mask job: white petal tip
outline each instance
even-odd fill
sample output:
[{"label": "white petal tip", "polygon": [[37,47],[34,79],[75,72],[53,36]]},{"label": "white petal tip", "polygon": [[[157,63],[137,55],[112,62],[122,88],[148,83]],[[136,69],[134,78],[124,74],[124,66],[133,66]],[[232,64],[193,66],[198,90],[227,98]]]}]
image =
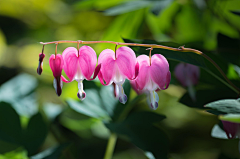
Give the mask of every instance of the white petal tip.
[{"label": "white petal tip", "polygon": [[85,99],[86,95],[85,91],[84,93],[83,91],[80,95],[79,91],[77,94],[78,98],[82,101]]},{"label": "white petal tip", "polygon": [[119,102],[123,104],[125,104],[127,101],[127,97],[124,93],[124,95],[119,97]]},{"label": "white petal tip", "polygon": [[150,108],[154,110],[156,110],[158,107],[158,102],[154,102],[156,103],[151,103]]}]

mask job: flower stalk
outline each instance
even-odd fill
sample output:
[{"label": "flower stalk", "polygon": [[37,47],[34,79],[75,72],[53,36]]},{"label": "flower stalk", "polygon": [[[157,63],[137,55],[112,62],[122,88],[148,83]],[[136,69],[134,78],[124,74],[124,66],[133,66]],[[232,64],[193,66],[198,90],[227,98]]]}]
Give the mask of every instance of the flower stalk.
[{"label": "flower stalk", "polygon": [[105,153],[104,159],[112,159],[113,151],[114,153],[115,146],[117,139],[117,135],[115,133],[111,133],[111,134],[108,141],[107,147]]}]

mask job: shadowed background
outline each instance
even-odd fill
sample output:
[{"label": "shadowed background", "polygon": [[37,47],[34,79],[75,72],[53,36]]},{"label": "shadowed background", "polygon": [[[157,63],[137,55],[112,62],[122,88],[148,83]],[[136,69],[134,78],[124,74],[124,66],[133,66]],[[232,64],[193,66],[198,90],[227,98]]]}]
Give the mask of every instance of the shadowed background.
[{"label": "shadowed background", "polygon": [[[155,124],[153,132],[145,130],[143,135],[139,139],[123,134],[113,126],[107,124],[114,116],[101,115],[100,107],[118,103],[114,100],[112,86],[103,87],[98,80],[91,81],[84,81],[84,87],[87,93],[85,104],[78,102],[76,81],[64,85],[61,97],[57,97],[52,83],[54,78],[48,63],[49,58],[55,51],[55,45],[46,45],[44,52],[46,56],[43,63],[43,72],[40,77],[36,71],[38,64],[38,55],[43,48],[38,42],[44,42],[62,40],[73,40],[93,41],[102,40],[122,42],[132,39],[146,40],[138,43],[145,43],[172,42],[165,45],[177,47],[183,46],[201,50],[214,59],[233,82],[239,86],[239,74],[238,67],[240,63],[240,47],[239,43],[240,27],[240,1],[236,0],[169,0],[149,1],[133,0],[129,1],[123,0],[85,0],[80,1],[74,0],[0,0],[0,102],[0,159],[41,158],[67,158],[71,159],[80,158],[103,158],[110,132],[109,130],[119,132],[120,136],[117,142],[113,157],[115,159],[137,159],[154,158],[153,154],[145,151],[154,147],[154,153],[162,151],[171,159],[220,159],[239,158],[238,145],[238,140],[231,140],[217,139],[210,136],[213,125],[220,123],[217,117],[203,110],[204,105],[215,100],[229,98],[236,98],[237,94],[206,71],[201,68],[199,82],[195,87],[197,100],[193,101],[189,96],[186,88],[177,81],[173,73],[175,66],[181,61],[168,57],[172,79],[168,90],[158,92],[159,96],[159,106],[157,110],[152,112],[167,116],[164,120]],[[131,113],[141,111],[150,111],[144,97],[135,101]],[[115,44],[95,44],[91,45],[98,55],[105,49],[115,49]],[[62,53],[64,49],[70,46],[77,47],[77,44],[58,44],[58,53]],[[160,138],[156,138],[157,142],[152,142],[151,134],[156,135],[155,128],[161,130]],[[137,96],[128,84],[129,92],[129,102]],[[144,48],[141,50],[134,48],[137,55],[149,53]],[[145,145],[141,147],[136,141],[143,139]],[[155,53],[162,53],[155,49]]]}]

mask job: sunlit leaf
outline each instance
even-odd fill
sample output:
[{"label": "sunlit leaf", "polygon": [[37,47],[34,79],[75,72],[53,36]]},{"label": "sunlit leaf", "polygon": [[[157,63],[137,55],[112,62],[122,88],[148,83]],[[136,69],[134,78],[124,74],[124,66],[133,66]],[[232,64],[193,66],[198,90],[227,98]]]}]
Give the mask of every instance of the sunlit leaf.
[{"label": "sunlit leaf", "polygon": [[2,85],[0,88],[0,101],[5,101],[11,103],[18,113],[22,115],[29,116],[30,116],[36,113],[37,111],[36,94],[32,92],[36,89],[37,85],[37,80],[33,76],[26,74],[21,74],[9,80],[3,84]]},{"label": "sunlit leaf", "polygon": [[12,151],[6,152],[8,153],[0,154],[0,159],[28,159],[28,158],[26,150],[21,149],[23,148],[19,148],[17,149],[16,149]]},{"label": "sunlit leaf", "polygon": [[224,115],[220,115],[219,118],[221,120],[232,122],[236,123],[240,123],[240,114],[228,114]]},{"label": "sunlit leaf", "polygon": [[232,114],[240,113],[240,99],[234,100],[236,99],[223,99],[225,100],[220,100],[209,103],[205,105],[206,108],[210,108],[218,110],[222,112],[229,113],[234,113]]},{"label": "sunlit leaf", "polygon": [[153,3],[150,1],[129,1],[131,2],[127,2],[123,4],[113,7],[104,11],[105,15],[112,16],[121,14],[137,10],[139,9],[148,7],[148,6]]},{"label": "sunlit leaf", "polygon": [[[83,101],[68,99],[70,100],[67,100],[68,105],[74,110],[85,115],[95,118],[101,118],[109,120],[110,119],[114,120],[118,120],[119,116],[126,107],[132,107],[128,104],[133,104],[137,102],[137,100],[131,100],[133,101],[128,100],[126,104],[123,104],[118,101],[114,96],[114,92],[113,87],[112,85],[109,86],[103,86],[99,89],[101,90],[92,89],[88,89],[85,91],[87,96]],[[128,96],[129,99],[131,89],[130,82],[126,79],[123,86],[125,94]]]},{"label": "sunlit leaf", "polygon": [[153,2],[151,9],[151,12],[157,16],[157,14],[158,16],[160,12],[164,9],[168,7],[172,2],[172,0],[163,0],[161,1],[157,1]]},{"label": "sunlit leaf", "polygon": [[106,113],[102,107],[102,102],[97,91],[98,90],[93,89],[89,89],[85,91],[86,93],[87,98],[86,98],[82,101],[70,100],[72,99],[67,100],[67,102],[71,108],[78,112],[86,115],[91,117],[98,118],[107,116],[107,111]]}]

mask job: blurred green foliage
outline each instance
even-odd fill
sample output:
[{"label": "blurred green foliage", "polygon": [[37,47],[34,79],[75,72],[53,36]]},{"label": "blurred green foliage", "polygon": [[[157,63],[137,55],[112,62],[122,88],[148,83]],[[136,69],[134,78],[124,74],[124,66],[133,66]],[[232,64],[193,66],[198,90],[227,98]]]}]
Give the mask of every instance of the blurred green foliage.
[{"label": "blurred green foliage", "polygon": [[[189,52],[177,52],[161,49],[154,49],[153,53],[163,54],[169,61],[172,78],[170,87],[166,90],[158,92],[159,96],[159,108],[153,112],[147,107],[145,95],[138,96],[131,88],[129,82],[124,83],[124,88],[129,100],[124,106],[114,98],[112,86],[103,87],[98,80],[83,82],[88,97],[81,103],[77,97],[77,82],[72,82],[64,85],[61,97],[57,97],[52,85],[53,77],[48,64],[49,55],[54,53],[55,45],[45,45],[45,56],[42,76],[38,76],[36,72],[38,61],[38,55],[41,51],[42,47],[39,42],[63,40],[80,40],[91,41],[104,40],[120,42],[130,42],[160,44],[177,48],[183,46],[201,50],[215,61],[234,84],[240,86],[239,74],[240,58],[240,1],[236,0],[109,0],[9,0],[0,0],[0,118],[0,159],[31,159],[96,158],[103,158],[110,132],[116,132],[119,136],[113,158],[140,159],[150,158],[219,159],[239,158],[238,141],[211,138],[211,129],[219,122],[218,117],[205,112],[203,106],[211,102],[222,99],[237,99],[237,94],[228,87],[219,73],[211,64],[200,56]],[[201,73],[198,85],[194,87],[196,94],[196,102],[191,99],[186,88],[182,87],[173,75],[174,68],[180,62],[187,62],[201,67]],[[108,44],[92,44],[98,56],[103,49],[114,49],[116,45]],[[137,55],[149,53],[142,47],[132,47]],[[59,44],[58,53],[62,52],[65,48],[76,44]],[[223,114],[224,110],[207,110],[215,114]]]}]

